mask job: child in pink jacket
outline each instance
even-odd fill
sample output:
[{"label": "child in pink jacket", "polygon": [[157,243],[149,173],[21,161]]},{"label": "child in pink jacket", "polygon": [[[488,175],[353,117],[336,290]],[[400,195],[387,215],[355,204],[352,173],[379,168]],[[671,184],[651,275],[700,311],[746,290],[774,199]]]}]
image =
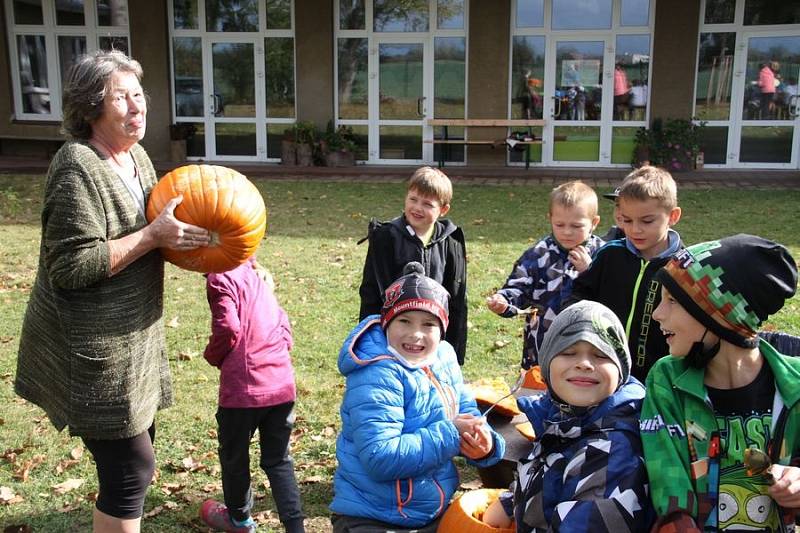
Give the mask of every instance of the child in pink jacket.
[{"label": "child in pink jacket", "polygon": [[293,369],[289,353],[294,343],[288,318],[264,278],[269,274],[253,258],[229,272],[207,274],[207,295],[212,315],[211,334],[204,356],[208,362],[220,369],[219,405],[217,413],[219,450],[225,505],[209,499],[201,506],[200,515],[205,523],[218,530],[240,532],[256,531],[256,525],[249,513],[253,504],[249,467],[249,444],[257,428],[259,433],[261,456],[260,465],[268,477],[280,519],[287,531],[293,533],[304,531],[300,496],[289,451],[289,441],[294,419],[293,409],[296,393]]}]

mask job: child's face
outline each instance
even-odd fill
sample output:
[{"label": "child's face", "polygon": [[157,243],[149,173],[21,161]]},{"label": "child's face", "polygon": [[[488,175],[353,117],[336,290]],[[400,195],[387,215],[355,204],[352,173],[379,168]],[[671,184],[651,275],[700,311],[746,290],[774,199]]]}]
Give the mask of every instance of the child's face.
[{"label": "child's face", "polygon": [[410,362],[420,361],[425,359],[436,351],[441,339],[441,332],[439,320],[433,314],[423,311],[408,311],[399,315],[391,321],[386,331],[388,343],[393,348]]},{"label": "child's face", "polygon": [[440,202],[435,196],[429,196],[421,194],[417,189],[413,188],[408,191],[405,199],[404,212],[405,218],[418,235],[427,233],[439,217],[446,215],[450,208],[449,204],[443,205]]},{"label": "child's face", "polygon": [[619,202],[619,217],[622,224],[622,228],[627,238],[641,254],[647,260],[655,258],[669,247],[668,231],[680,218],[681,210],[678,206],[670,210],[663,208],[657,199],[650,198],[645,201],[620,197]]},{"label": "child's face", "polygon": [[550,385],[554,393],[564,401],[573,406],[586,407],[596,405],[613,394],[619,384],[620,372],[616,364],[592,344],[585,341],[578,341],[552,359],[550,366]]},{"label": "child's face", "polygon": [[586,202],[571,206],[566,206],[558,204],[553,204],[548,215],[554,237],[563,248],[570,250],[586,242],[597,225],[599,221],[599,216],[594,216],[590,215]]},{"label": "child's face", "polygon": [[711,332],[706,333],[706,328],[686,311],[684,307],[674,299],[667,289],[661,288],[661,301],[652,314],[653,319],[659,322],[662,333],[664,334],[672,356],[679,357],[686,356],[694,343],[703,339],[704,345],[709,348],[718,342],[718,338]]}]

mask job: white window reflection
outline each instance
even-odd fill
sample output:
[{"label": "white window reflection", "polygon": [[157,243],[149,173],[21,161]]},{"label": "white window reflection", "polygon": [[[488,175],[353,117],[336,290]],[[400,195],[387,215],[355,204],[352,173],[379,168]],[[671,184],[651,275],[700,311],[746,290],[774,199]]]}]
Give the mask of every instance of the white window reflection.
[{"label": "white window reflection", "polygon": [[558,0],[553,3],[552,28],[560,30],[585,29],[606,29],[611,28],[612,0]]}]

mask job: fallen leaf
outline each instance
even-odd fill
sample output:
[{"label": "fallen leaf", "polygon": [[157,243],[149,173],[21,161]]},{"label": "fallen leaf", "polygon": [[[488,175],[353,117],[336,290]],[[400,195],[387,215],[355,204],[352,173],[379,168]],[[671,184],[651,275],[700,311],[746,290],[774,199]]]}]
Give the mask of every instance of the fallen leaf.
[{"label": "fallen leaf", "polygon": [[80,461],[73,459],[69,460],[63,460],[59,462],[55,469],[57,474],[61,474],[69,468],[77,464]]},{"label": "fallen leaf", "polygon": [[18,503],[22,501],[22,497],[15,494],[10,487],[4,486],[0,486],[0,503],[6,505],[10,505]]},{"label": "fallen leaf", "polygon": [[178,316],[174,316],[166,325],[166,327],[173,328],[178,328],[180,325]]},{"label": "fallen leaf", "polygon": [[507,340],[498,340],[494,342],[494,348],[498,349],[507,346],[511,342]]},{"label": "fallen leaf", "polygon": [[35,455],[34,457],[23,462],[21,466],[14,471],[13,477],[23,482],[27,481],[29,477],[30,471],[34,468],[40,465],[44,460],[44,455]]},{"label": "fallen leaf", "polygon": [[178,356],[178,360],[185,361],[190,361],[195,358],[198,354],[198,352],[187,350],[179,352]]},{"label": "fallen leaf", "polygon": [[73,490],[79,487],[84,483],[83,479],[72,478],[60,483],[52,486],[53,490],[58,494],[64,494]]},{"label": "fallen leaf", "polygon": [[315,476],[311,476],[304,479],[299,482],[301,484],[306,484],[319,483],[323,481],[324,479],[322,476],[318,475],[313,475]]},{"label": "fallen leaf", "polygon": [[166,483],[161,486],[161,491],[168,495],[172,495],[181,491],[185,488],[185,485],[180,483]]},{"label": "fallen leaf", "polygon": [[73,448],[70,453],[70,457],[75,460],[80,460],[83,455],[84,451],[83,447],[79,446]]}]

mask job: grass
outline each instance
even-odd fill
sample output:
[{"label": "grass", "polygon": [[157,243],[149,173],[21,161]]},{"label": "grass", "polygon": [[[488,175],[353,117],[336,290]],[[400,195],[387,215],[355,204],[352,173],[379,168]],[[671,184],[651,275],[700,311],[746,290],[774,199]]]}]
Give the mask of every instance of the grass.
[{"label": "grass", "polygon": [[[274,273],[279,299],[291,317],[296,343],[293,355],[299,391],[296,428],[292,450],[311,531],[329,531],[327,506],[332,496],[331,480],[335,467],[335,438],[339,423],[338,410],[343,381],[335,366],[341,341],[357,319],[359,286],[366,245],[357,246],[371,216],[390,218],[400,212],[404,190],[400,184],[294,182],[258,180],[270,213],[268,235],[257,255]],[[93,464],[77,439],[55,432],[41,410],[13,395],[13,379],[20,326],[37,264],[42,176],[0,176],[0,302],[2,309],[0,329],[0,421],[0,484],[22,500],[2,506],[11,495],[0,493],[0,527],[25,524],[37,531],[83,531],[89,528],[95,483]],[[202,275],[168,266],[165,294],[165,321],[176,327],[166,328],[177,404],[157,415],[157,476],[147,496],[143,532],[205,531],[195,517],[201,500],[221,495],[215,436],[218,374],[201,356],[210,327]],[[475,186],[457,185],[451,215],[467,234],[469,262],[470,334],[465,374],[467,380],[489,375],[512,379],[520,357],[522,321],[498,318],[483,307],[482,299],[503,283],[515,259],[546,231],[547,187]],[[742,231],[759,234],[786,244],[800,258],[800,225],[795,220],[800,191],[747,191],[723,189],[682,191],[683,218],[677,227],[688,244]],[[253,467],[257,517],[264,528],[277,528],[276,511],[253,453]],[[793,299],[768,325],[800,335],[800,298]],[[84,480],[78,488],[59,494],[54,487],[70,479]],[[602,230],[611,222],[611,203],[601,200]],[[474,472],[464,467],[464,478],[474,477]]]}]

